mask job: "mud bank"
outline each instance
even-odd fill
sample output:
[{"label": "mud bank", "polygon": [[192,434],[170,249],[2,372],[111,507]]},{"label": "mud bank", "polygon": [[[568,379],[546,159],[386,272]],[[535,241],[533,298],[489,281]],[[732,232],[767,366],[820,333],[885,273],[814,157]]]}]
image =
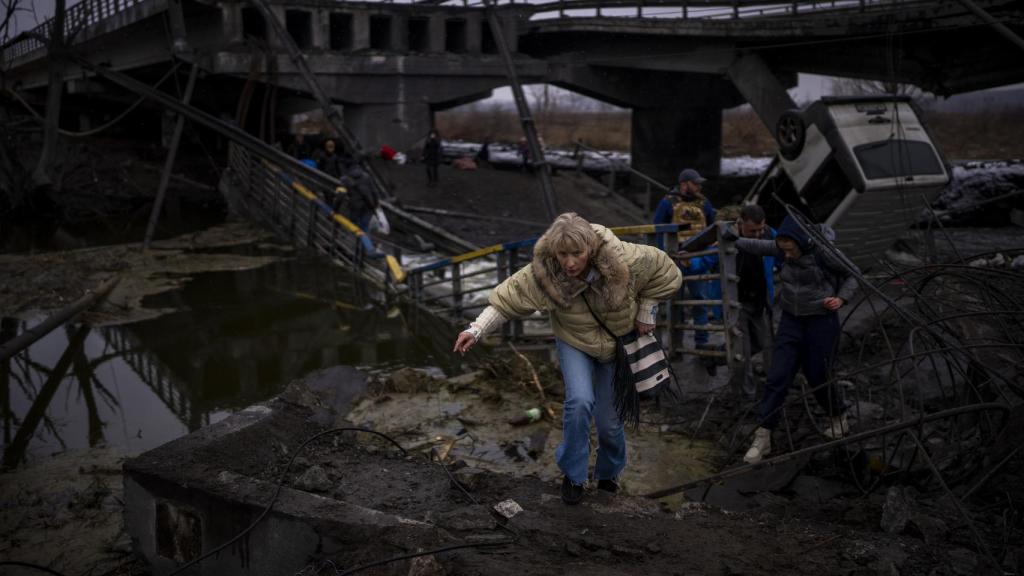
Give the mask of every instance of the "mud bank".
[{"label": "mud bank", "polygon": [[143,308],[142,301],[145,297],[163,293],[180,287],[194,275],[202,272],[244,270],[263,266],[275,261],[282,252],[291,252],[291,248],[268,245],[265,255],[247,255],[238,253],[235,248],[272,241],[272,236],[254,225],[245,223],[228,223],[202,231],[152,243],[150,251],[143,251],[141,243],[106,246],[67,251],[24,255],[0,255],[0,275],[6,279],[0,287],[0,314],[6,316],[49,311],[66,305],[113,276],[120,276],[120,282],[104,303],[88,314],[90,322],[97,325],[131,322],[158,316],[167,310]]},{"label": "mud bank", "polygon": [[[92,573],[97,574],[144,574],[144,566],[133,553],[131,541],[123,525],[123,487],[122,466],[125,456],[117,449],[93,449],[69,453],[14,471],[0,474],[0,491],[3,495],[3,504],[0,508],[0,560],[12,560],[43,565],[66,574]],[[30,573],[26,570],[5,568],[5,574]]]}]

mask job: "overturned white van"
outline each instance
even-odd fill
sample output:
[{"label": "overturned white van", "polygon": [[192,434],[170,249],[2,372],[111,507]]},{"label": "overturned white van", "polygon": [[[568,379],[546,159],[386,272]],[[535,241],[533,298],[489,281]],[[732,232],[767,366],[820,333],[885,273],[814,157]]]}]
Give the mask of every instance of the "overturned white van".
[{"label": "overturned white van", "polygon": [[949,181],[949,169],[921,120],[919,109],[909,97],[891,96],[824,98],[801,110],[787,111],[779,117],[776,136],[780,147],[779,153],[748,195],[747,200],[765,207],[770,225],[778,225],[786,214],[780,202],[792,205],[814,221],[827,223],[835,229],[838,246],[860,266],[870,265],[910,226],[919,220],[923,208]]}]

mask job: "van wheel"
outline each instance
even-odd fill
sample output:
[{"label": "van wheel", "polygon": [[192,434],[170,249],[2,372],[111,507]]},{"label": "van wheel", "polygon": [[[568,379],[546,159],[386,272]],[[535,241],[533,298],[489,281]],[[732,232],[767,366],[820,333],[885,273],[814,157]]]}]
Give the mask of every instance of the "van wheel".
[{"label": "van wheel", "polygon": [[799,111],[795,110],[787,110],[781,114],[778,120],[776,128],[776,136],[780,149],[781,155],[787,160],[795,160],[801,153],[805,143],[806,133],[806,125]]}]

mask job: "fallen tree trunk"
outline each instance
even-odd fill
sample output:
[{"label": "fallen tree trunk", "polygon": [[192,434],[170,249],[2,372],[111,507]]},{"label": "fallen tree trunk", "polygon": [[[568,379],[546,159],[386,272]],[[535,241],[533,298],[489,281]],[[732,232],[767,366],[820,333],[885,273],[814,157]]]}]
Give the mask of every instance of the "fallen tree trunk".
[{"label": "fallen tree trunk", "polygon": [[0,362],[8,359],[18,353],[58,327],[69,321],[104,298],[114,287],[119,281],[120,277],[114,277],[103,282],[92,292],[85,295],[73,303],[50,316],[40,324],[10,340],[0,345]]}]

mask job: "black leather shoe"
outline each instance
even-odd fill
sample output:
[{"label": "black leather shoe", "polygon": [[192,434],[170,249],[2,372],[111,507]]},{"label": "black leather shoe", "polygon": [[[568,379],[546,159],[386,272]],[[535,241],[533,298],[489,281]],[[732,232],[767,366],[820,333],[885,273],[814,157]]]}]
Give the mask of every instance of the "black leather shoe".
[{"label": "black leather shoe", "polygon": [[611,479],[602,479],[597,482],[597,489],[605,491],[614,494],[618,492],[619,488],[618,484],[615,480]]},{"label": "black leather shoe", "polygon": [[583,484],[577,484],[572,482],[568,477],[564,477],[561,488],[561,498],[565,504],[574,505],[579,503],[582,499],[584,491],[584,487]]}]

